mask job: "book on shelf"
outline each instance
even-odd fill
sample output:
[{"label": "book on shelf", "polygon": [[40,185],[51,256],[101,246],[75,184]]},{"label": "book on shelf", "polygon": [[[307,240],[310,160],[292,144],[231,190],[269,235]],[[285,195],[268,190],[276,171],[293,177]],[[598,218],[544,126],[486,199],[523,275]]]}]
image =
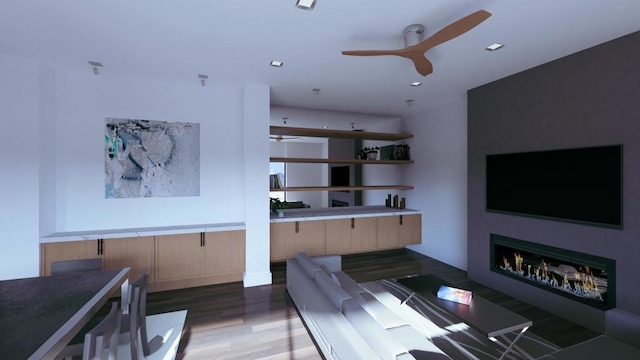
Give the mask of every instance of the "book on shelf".
[{"label": "book on shelf", "polygon": [[273,189],[279,189],[284,187],[284,185],[280,174],[270,174],[270,188]]}]

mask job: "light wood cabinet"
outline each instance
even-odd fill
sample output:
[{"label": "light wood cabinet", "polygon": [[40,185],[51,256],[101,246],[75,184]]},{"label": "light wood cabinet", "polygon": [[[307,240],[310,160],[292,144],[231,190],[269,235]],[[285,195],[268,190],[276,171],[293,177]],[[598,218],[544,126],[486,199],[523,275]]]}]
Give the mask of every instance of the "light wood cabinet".
[{"label": "light wood cabinet", "polygon": [[360,218],[326,220],[326,253],[331,254],[343,254],[372,251],[377,249],[377,217],[362,217]]},{"label": "light wood cabinet", "polygon": [[294,257],[297,252],[304,252],[311,256],[322,255],[326,253],[325,246],[325,220],[317,220],[315,221],[300,221],[272,223],[270,227],[270,245],[271,253],[270,257],[272,261],[283,260]]},{"label": "light wood cabinet", "polygon": [[45,243],[41,244],[41,257],[40,276],[46,276],[51,275],[51,262],[92,258],[103,258],[99,253],[99,239],[94,240],[73,241],[63,242]]},{"label": "light wood cabinet", "polygon": [[412,244],[417,244],[421,243],[421,214],[413,214],[411,215],[402,215],[384,216],[378,217],[377,232],[377,241],[378,249],[385,249],[401,247]]},{"label": "light wood cabinet", "polygon": [[404,247],[413,244],[420,244],[422,235],[421,214],[361,217],[341,219],[280,222],[270,223],[270,237],[271,261],[281,261],[295,257],[297,252],[304,251],[310,256],[326,254],[349,254]]},{"label": "light wood cabinet", "polygon": [[131,269],[128,275],[129,280],[132,281],[138,277],[143,269],[149,273],[149,283],[155,282],[154,265],[154,236],[145,236],[143,237],[120,238],[106,239],[102,241],[103,269],[130,267]]},{"label": "light wood cabinet", "polygon": [[399,245],[404,246],[418,244],[422,244],[422,216],[419,214],[415,214],[413,215],[403,215],[402,223],[400,224],[399,231]]},{"label": "light wood cabinet", "polygon": [[202,233],[190,233],[184,234],[161,235],[156,237],[156,277],[158,282],[170,280],[191,278],[203,275],[205,270],[206,253],[203,248],[202,239]]},{"label": "light wood cabinet", "polygon": [[166,290],[242,280],[245,264],[245,230],[215,232],[156,236],[156,273],[157,281],[151,289],[155,291]]},{"label": "light wood cabinet", "polygon": [[243,273],[245,269],[245,230],[235,230],[237,231],[213,232],[204,233],[205,239],[206,261],[206,274]]},{"label": "light wood cabinet", "polygon": [[135,279],[144,268],[150,275],[149,291],[166,290],[236,281],[241,281],[245,268],[245,230],[229,230],[229,231],[118,238],[46,243],[41,244],[41,260],[40,275],[51,275],[51,262],[88,258],[102,258],[103,269],[130,267],[129,280]]}]

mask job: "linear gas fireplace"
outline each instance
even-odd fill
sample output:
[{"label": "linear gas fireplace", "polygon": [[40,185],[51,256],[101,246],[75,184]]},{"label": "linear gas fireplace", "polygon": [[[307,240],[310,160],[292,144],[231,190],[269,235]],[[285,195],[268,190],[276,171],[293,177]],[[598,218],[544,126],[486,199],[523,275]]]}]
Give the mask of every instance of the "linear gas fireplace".
[{"label": "linear gas fireplace", "polygon": [[615,298],[616,290],[615,271],[616,265],[615,260],[597,256],[544,245],[494,234],[490,234],[491,256],[491,271],[498,273],[601,309],[615,308]]}]

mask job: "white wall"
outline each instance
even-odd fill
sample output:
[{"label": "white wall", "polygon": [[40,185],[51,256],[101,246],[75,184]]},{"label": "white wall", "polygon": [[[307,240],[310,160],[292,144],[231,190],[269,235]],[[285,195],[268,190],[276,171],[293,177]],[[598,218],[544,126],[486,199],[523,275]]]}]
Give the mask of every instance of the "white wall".
[{"label": "white wall", "polygon": [[2,125],[2,166],[0,172],[0,227],[2,231],[0,238],[0,280],[37,276],[39,272],[39,208],[38,204],[39,186],[39,161],[38,157],[39,123],[39,94],[40,70],[39,63],[33,60],[5,57],[0,57],[0,121]]},{"label": "white wall", "polygon": [[423,237],[421,245],[412,246],[411,249],[466,271],[467,265],[467,103],[466,94],[447,103],[404,119],[405,132],[413,133],[416,137],[410,141],[411,158],[415,163],[406,167],[404,182],[415,185],[415,189],[404,192],[407,198],[407,207],[423,211]]},{"label": "white wall", "polygon": [[[88,74],[62,73],[58,80],[58,98],[57,195],[57,231],[75,231],[244,221],[244,171],[243,104],[242,89],[209,85],[203,87],[198,83],[173,83]],[[200,123],[200,196],[188,197],[105,199],[103,142],[105,131],[105,117],[113,117],[178,122]]]}]

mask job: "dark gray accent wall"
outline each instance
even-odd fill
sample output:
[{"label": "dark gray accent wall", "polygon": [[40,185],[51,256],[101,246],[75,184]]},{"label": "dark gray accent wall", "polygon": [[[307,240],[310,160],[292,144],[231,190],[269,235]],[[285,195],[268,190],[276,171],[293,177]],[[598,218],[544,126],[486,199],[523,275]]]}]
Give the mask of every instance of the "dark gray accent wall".
[{"label": "dark gray accent wall", "polygon": [[[538,243],[612,258],[617,261],[617,307],[640,315],[640,31],[471,90],[468,95],[468,275],[471,279],[596,330],[604,330],[604,314],[600,311],[489,271],[489,234],[494,233]],[[596,146],[623,143],[623,229],[613,229],[563,222],[487,212],[485,198],[485,158],[490,154]]]}]

